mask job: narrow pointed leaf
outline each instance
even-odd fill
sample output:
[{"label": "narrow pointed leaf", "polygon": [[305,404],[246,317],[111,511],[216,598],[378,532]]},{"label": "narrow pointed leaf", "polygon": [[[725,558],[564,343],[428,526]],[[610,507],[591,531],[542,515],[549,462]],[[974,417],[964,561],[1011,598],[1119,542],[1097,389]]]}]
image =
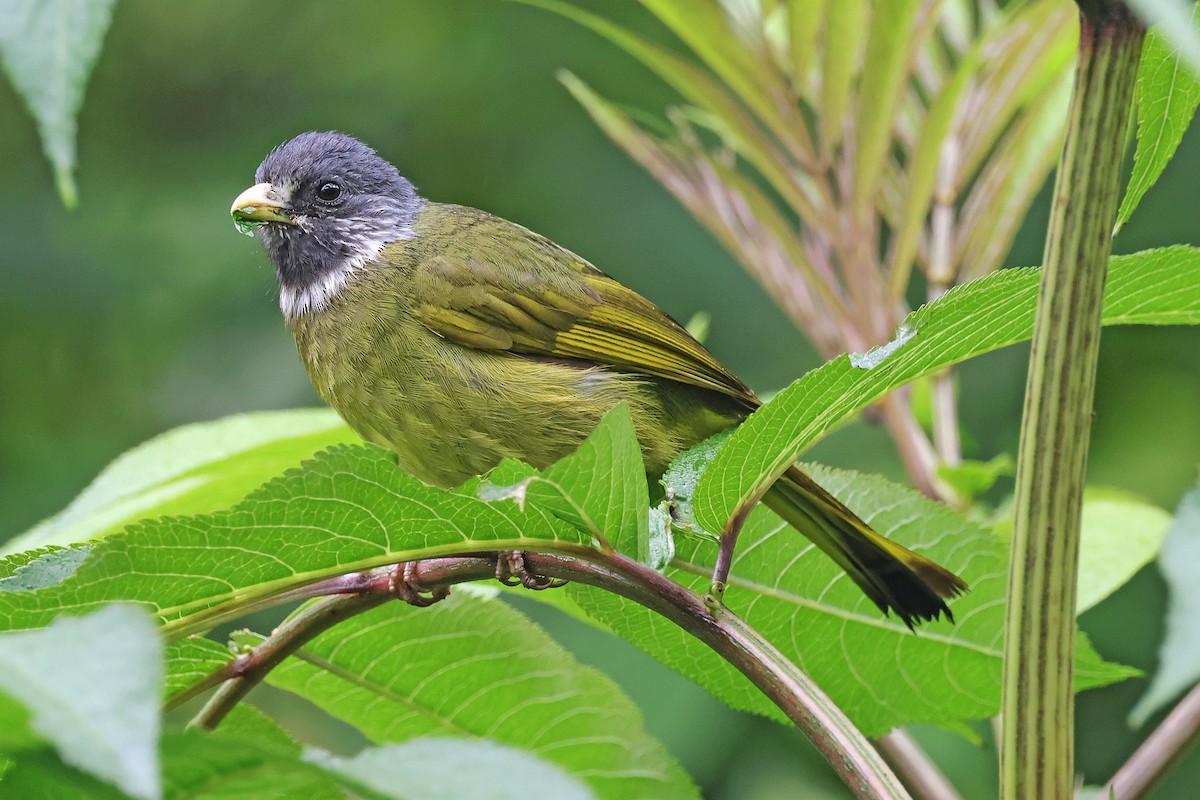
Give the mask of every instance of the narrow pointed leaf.
[{"label": "narrow pointed leaf", "polygon": [[1139,66],[1135,96],[1138,122],[1134,165],[1127,189],[1118,212],[1116,225],[1118,230],[1128,221],[1147,190],[1155,183],[1178,147],[1200,103],[1200,82],[1193,67],[1182,60],[1180,52],[1166,37],[1162,28],[1157,27],[1148,32]]},{"label": "narrow pointed leaf", "polygon": [[45,153],[52,166],[61,198],[68,208],[73,208],[78,200],[74,174],[76,158],[76,116],[82,104],[86,86],[110,22],[115,0],[5,0],[0,6],[0,63],[37,122]]},{"label": "narrow pointed leaf", "polygon": [[892,141],[893,122],[900,99],[909,81],[912,55],[918,43],[918,11],[923,0],[888,0],[874,5],[870,23],[855,120],[854,201],[858,208],[870,207],[881,180],[887,154]]},{"label": "narrow pointed leaf", "polygon": [[826,3],[825,29],[823,39],[821,82],[821,99],[819,111],[820,146],[823,156],[829,158],[841,141],[853,95],[854,81],[860,60],[860,55],[868,26],[868,6],[866,0],[840,0]]}]

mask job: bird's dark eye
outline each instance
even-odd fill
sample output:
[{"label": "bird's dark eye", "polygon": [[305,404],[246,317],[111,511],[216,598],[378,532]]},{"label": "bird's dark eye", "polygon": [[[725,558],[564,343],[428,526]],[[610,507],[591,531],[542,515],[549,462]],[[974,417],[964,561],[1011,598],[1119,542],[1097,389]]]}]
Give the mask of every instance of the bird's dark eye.
[{"label": "bird's dark eye", "polygon": [[321,185],[317,191],[317,195],[320,200],[327,202],[332,202],[337,200],[342,194],[342,189],[338,184],[331,182],[326,182]]}]

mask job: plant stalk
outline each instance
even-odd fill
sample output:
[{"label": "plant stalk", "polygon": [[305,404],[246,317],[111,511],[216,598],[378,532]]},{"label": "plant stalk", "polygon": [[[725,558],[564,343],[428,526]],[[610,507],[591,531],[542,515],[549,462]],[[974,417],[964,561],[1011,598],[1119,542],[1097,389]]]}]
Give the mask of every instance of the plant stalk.
[{"label": "plant stalk", "polygon": [[[581,557],[525,552],[525,567],[536,575],[594,585],[627,598],[663,615],[716,651],[761,689],[807,736],[858,798],[866,800],[907,800],[911,797],[874,747],[832,701],[787,658],[732,612],[720,605],[710,607],[701,596],[649,568],[616,553],[602,553]],[[270,670],[312,638],[348,616],[371,608],[395,597],[395,565],[357,574],[349,581],[339,578],[324,583],[335,594],[296,614],[250,652],[231,662],[200,683],[209,686],[224,678],[225,682],[192,723],[213,728]],[[430,592],[462,582],[496,577],[497,553],[466,556],[428,559],[413,563],[406,574],[411,586]]]},{"label": "plant stalk", "polygon": [[1073,795],[1073,664],[1080,515],[1099,341],[1102,297],[1133,91],[1144,29],[1123,3],[1106,0],[1079,0],[1081,35],[1066,139],[1054,191],[1026,394],[1016,480],[1016,509],[1006,622],[1000,760],[1000,795],[1003,800],[1065,800]]},{"label": "plant stalk", "polygon": [[1122,800],[1136,800],[1146,794],[1178,759],[1200,734],[1200,684],[1193,687],[1120,768],[1098,794],[1098,798],[1116,797]]}]

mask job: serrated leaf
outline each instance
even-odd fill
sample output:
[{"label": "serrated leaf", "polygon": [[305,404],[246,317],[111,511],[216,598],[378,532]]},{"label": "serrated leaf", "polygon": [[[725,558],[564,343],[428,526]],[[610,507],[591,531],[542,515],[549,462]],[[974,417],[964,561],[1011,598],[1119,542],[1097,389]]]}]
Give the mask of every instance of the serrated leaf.
[{"label": "serrated leaf", "polygon": [[0,690],[22,703],[31,712],[31,726],[36,733],[53,744],[64,762],[119,787],[134,798],[157,799],[161,794],[157,748],[160,724],[159,705],[161,696],[162,646],[152,621],[142,612],[127,606],[109,606],[83,618],[62,617],[43,630],[0,634]]},{"label": "serrated leaf", "polygon": [[82,104],[86,85],[110,22],[115,0],[4,0],[0,5],[0,63],[37,122],[45,154],[53,167],[59,192],[65,205],[73,209],[77,200],[74,172],[76,157],[76,116]]},{"label": "serrated leaf", "polygon": [[1130,713],[1130,725],[1140,726],[1153,714],[1180,693],[1200,680],[1200,583],[1196,577],[1196,568],[1200,561],[1200,489],[1191,489],[1182,499],[1162,548],[1158,563],[1169,588],[1169,608],[1166,620],[1166,634],[1160,648],[1158,666],[1149,687]]},{"label": "serrated leaf", "polygon": [[164,697],[168,699],[205,678],[232,660],[233,656],[228,647],[222,645],[212,640],[195,636],[167,643],[165,653],[165,668]]},{"label": "serrated leaf", "polygon": [[67,548],[51,547],[25,553],[5,561],[5,566],[10,567],[9,573],[0,579],[0,592],[21,591],[34,591],[59,584],[73,575],[80,565],[85,561],[91,550],[90,546],[77,546]]},{"label": "serrated leaf", "polygon": [[[1030,268],[1001,271],[957,288],[910,314],[901,327],[916,334],[872,368],[862,370],[844,355],[801,377],[740,425],[702,477],[694,505],[697,523],[705,529],[719,532],[743,505],[757,497],[808,447],[863,408],[903,384],[980,354],[1029,339],[1032,332],[1040,269]],[[1179,246],[1110,258],[1103,316],[1104,324],[1200,324],[1200,249]]]},{"label": "serrated leaf", "polygon": [[1145,20],[1148,25],[1160,26],[1160,31],[1168,42],[1179,51],[1194,71],[1200,72],[1200,32],[1188,8],[1186,0],[1129,0],[1128,5]]},{"label": "serrated leaf", "polygon": [[377,744],[440,735],[478,737],[521,749],[558,766],[604,798],[651,797],[667,799],[697,797],[696,790],[664,748],[642,730],[639,711],[604,674],[580,665],[528,619],[501,601],[456,595],[425,610],[391,603],[342,623],[336,630],[319,637],[269,675],[268,682],[302,696],[354,726]]},{"label": "serrated leaf", "polygon": [[1191,67],[1182,61],[1179,50],[1165,37],[1163,28],[1155,27],[1147,35],[1139,64],[1135,94],[1138,123],[1134,165],[1126,192],[1117,215],[1116,226],[1117,231],[1128,221],[1147,190],[1155,183],[1178,147],[1200,103],[1200,81]]},{"label": "serrated leaf", "polygon": [[[911,490],[877,477],[804,464],[804,470],[880,532],[962,575],[971,591],[950,603],[957,624],[941,621],[924,625],[914,635],[900,621],[885,617],[828,557],[762,505],[752,512],[740,536],[725,597],[726,604],[814,680],[867,736],[878,736],[899,725],[922,721],[957,730],[968,720],[990,716],[999,710],[1004,606],[1007,578],[1007,548],[988,530]],[[624,638],[704,686],[733,707],[781,719],[781,714],[759,691],[711,650],[662,618],[616,596],[573,583],[567,588],[582,607]],[[708,540],[683,538],[668,576],[699,593],[707,591],[716,551]],[[1082,638],[1077,649],[1076,687],[1080,689],[1117,681],[1137,672],[1103,662]]]},{"label": "serrated leaf", "polygon": [[[541,796],[558,800],[592,800],[597,797],[582,781],[544,759],[536,757],[524,750],[488,741],[446,737],[414,739],[400,745],[386,745],[366,749],[351,758],[322,757],[313,760],[327,770],[396,800],[454,800],[458,798],[488,798],[492,800],[528,800],[533,785]],[[496,776],[520,775],[519,781],[498,780]]]},{"label": "serrated leaf", "polygon": [[33,592],[0,592],[0,629],[43,625],[62,612],[79,614],[106,602],[124,600],[144,605],[164,620],[165,632],[172,638],[207,629],[218,621],[247,613],[282,591],[325,578],[407,560],[485,550],[541,549],[573,552],[588,545],[587,538],[543,509],[485,502],[477,498],[478,480],[452,491],[431,488],[401,471],[388,451],[373,445],[340,445],[266,484],[230,509],[210,514],[139,522],[95,545],[89,558],[63,583]]},{"label": "serrated leaf", "polygon": [[105,536],[131,521],[154,515],[202,513],[229,506],[266,481],[324,447],[338,443],[360,441],[331,409],[299,409],[235,415],[211,422],[184,425],[156,437],[121,455],[102,471],[66,509],[0,547],[0,554],[52,544],[64,545]]},{"label": "serrated leaf", "polygon": [[[643,563],[649,562],[649,502],[645,468],[628,404],[623,401],[605,414],[596,428],[576,451],[544,470],[541,475],[530,479],[526,493],[528,502],[539,502],[583,532],[609,542],[618,550]],[[547,486],[556,487],[550,493],[541,489]]]}]

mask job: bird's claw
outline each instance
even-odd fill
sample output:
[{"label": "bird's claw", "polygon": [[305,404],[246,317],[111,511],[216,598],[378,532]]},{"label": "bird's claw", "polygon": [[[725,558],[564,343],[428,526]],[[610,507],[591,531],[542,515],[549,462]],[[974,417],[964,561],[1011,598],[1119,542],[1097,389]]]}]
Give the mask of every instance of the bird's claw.
[{"label": "bird's claw", "polygon": [[542,590],[561,587],[566,584],[567,580],[551,578],[531,573],[526,567],[524,553],[520,551],[506,551],[498,554],[496,572],[496,578],[505,585],[510,586],[520,585],[529,590]]},{"label": "bird's claw", "polygon": [[447,597],[449,593],[449,587],[439,587],[432,589],[427,589],[421,586],[416,574],[417,562],[405,562],[395,566],[392,571],[389,588],[396,597],[415,607],[427,607]]}]

